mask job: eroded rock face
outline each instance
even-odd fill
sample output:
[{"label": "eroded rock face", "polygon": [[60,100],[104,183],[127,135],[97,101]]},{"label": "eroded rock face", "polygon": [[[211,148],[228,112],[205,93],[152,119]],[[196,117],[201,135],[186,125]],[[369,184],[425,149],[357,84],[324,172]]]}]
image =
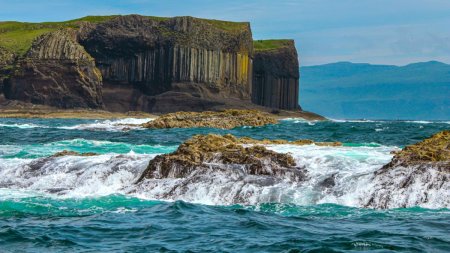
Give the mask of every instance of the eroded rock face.
[{"label": "eroded rock face", "polygon": [[282,154],[268,150],[262,146],[258,146],[244,147],[235,136],[227,135],[223,136],[210,134],[208,135],[197,135],[180,145],[176,151],[170,154],[164,155],[160,155],[151,160],[148,167],[143,174],[139,181],[146,179],[177,178],[181,178],[186,177],[195,171],[208,170],[214,169],[221,170],[227,169],[225,165],[234,165],[240,169],[244,174],[251,175],[258,175],[282,177],[285,176],[293,180],[301,180],[304,176],[303,171],[297,167],[292,156],[288,154]]},{"label": "eroded rock face", "polygon": [[374,208],[392,208],[418,206],[428,206],[431,208],[436,208],[432,203],[440,203],[441,206],[450,206],[450,131],[447,130],[436,134],[431,137],[413,145],[408,146],[396,154],[390,163],[386,165],[374,174],[371,191],[368,195],[366,206]]},{"label": "eroded rock face", "polygon": [[7,77],[8,76],[15,57],[15,55],[7,50],[1,47],[0,48],[0,94],[4,93],[3,92],[3,83],[4,81]]},{"label": "eroded rock face", "polygon": [[259,50],[255,50],[253,69],[253,82],[252,99],[253,103],[268,107],[280,109],[295,110],[300,109],[298,98],[299,90],[299,64],[297,51],[293,40],[286,40],[278,47],[273,49]]},{"label": "eroded rock face", "polygon": [[103,108],[101,85],[102,87],[102,79],[100,71],[96,68],[94,60],[76,40],[76,31],[65,29],[42,35],[33,43],[32,47],[25,58],[16,63],[15,69],[5,85],[5,96],[9,99],[15,99],[38,104],[42,104],[64,108],[84,107],[93,108]]},{"label": "eroded rock face", "polygon": [[219,112],[206,111],[204,112],[181,112],[166,114],[161,116],[154,120],[144,124],[143,127],[150,128],[182,128],[205,127],[228,129],[243,126],[263,126],[269,124],[276,124],[278,121],[267,113],[254,110],[227,110]]},{"label": "eroded rock face", "polygon": [[[171,107],[173,103],[167,103],[165,98],[169,97],[180,103],[185,103],[178,99],[180,94],[193,94],[196,98],[185,96],[193,107],[200,107],[214,100],[214,96],[221,97],[233,97],[243,99],[250,99],[252,75],[251,66],[252,48],[252,36],[249,23],[237,23],[205,20],[191,17],[179,17],[167,19],[131,15],[116,18],[96,25],[88,24],[82,28],[79,36],[80,42],[95,59],[105,81],[109,88],[124,86],[135,89],[142,93],[140,99],[145,100],[134,107],[142,107],[148,111],[155,111],[153,106]],[[144,96],[155,96],[165,94],[164,98]],[[111,108],[118,107],[115,103],[111,103]],[[133,107],[133,101],[127,101]],[[202,89],[195,88],[200,84]],[[127,102],[123,102],[122,108]]]}]

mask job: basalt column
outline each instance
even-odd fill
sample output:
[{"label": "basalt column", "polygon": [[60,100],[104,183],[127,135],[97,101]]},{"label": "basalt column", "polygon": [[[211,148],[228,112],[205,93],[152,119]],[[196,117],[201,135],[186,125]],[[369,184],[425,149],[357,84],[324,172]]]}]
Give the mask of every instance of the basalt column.
[{"label": "basalt column", "polygon": [[299,65],[297,52],[295,46],[294,41],[289,40],[269,42],[259,41],[255,45],[255,49],[253,69],[253,77],[252,102],[256,104],[277,109],[293,110],[300,109],[298,98],[299,94]]},{"label": "basalt column", "polygon": [[[176,88],[179,93],[182,88],[189,90],[191,86],[204,91],[208,96],[218,90],[222,96],[226,94],[232,97],[250,99],[252,77],[251,73],[253,48],[251,31],[248,23],[239,23],[200,19],[189,17],[179,17],[167,19],[162,19],[132,15],[117,18],[97,25],[87,24],[81,29],[79,37],[80,43],[95,57],[97,66],[101,71],[105,84],[126,86],[139,90],[146,95],[153,96],[172,91]],[[197,94],[199,98],[203,99],[203,94]]]}]

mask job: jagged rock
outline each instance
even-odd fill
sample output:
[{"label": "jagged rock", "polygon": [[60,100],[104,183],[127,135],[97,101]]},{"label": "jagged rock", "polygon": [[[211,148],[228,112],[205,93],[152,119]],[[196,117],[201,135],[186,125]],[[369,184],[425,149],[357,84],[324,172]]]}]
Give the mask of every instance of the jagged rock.
[{"label": "jagged rock", "polygon": [[103,108],[101,84],[102,86],[102,79],[100,71],[95,67],[95,61],[76,40],[76,31],[69,29],[64,29],[45,34],[36,39],[24,59],[20,60],[16,65],[14,70],[10,78],[6,80],[5,89],[5,96],[9,99],[14,99],[39,104],[49,105],[64,108],[84,107],[99,108]]},{"label": "jagged rock", "polygon": [[144,128],[182,128],[205,127],[228,129],[243,126],[263,126],[269,124],[276,124],[278,121],[267,113],[253,110],[226,110],[219,112],[206,111],[204,112],[180,112],[167,114],[160,116],[156,119],[142,125]]},{"label": "jagged rock", "polygon": [[420,142],[406,147],[401,151],[396,153],[391,162],[376,172],[375,173],[365,206],[375,208],[391,208],[419,206],[428,206],[431,208],[436,208],[431,203],[440,203],[444,206],[450,206],[450,131],[446,130]]},{"label": "jagged rock", "polygon": [[224,169],[221,165],[238,165],[243,170],[245,174],[252,175],[276,176],[281,177],[286,176],[292,179],[297,180],[304,178],[304,173],[301,168],[296,167],[295,161],[291,155],[287,154],[282,154],[269,150],[262,146],[258,146],[245,147],[233,136],[229,135],[223,136],[210,134],[208,135],[197,135],[180,145],[176,151],[170,154],[160,155],[151,160],[148,167],[144,172],[138,182],[145,179],[176,178],[180,178],[188,176],[192,171],[215,168],[219,170]]},{"label": "jagged rock", "polygon": [[95,156],[99,155],[97,153],[89,152],[85,153],[81,153],[73,151],[64,150],[56,153],[51,156],[51,157],[55,157],[72,156]]},{"label": "jagged rock", "polygon": [[252,101],[257,104],[273,108],[292,110],[300,109],[298,98],[299,90],[299,64],[297,51],[293,40],[277,40],[273,41],[255,41],[255,49],[253,69],[253,82]]}]

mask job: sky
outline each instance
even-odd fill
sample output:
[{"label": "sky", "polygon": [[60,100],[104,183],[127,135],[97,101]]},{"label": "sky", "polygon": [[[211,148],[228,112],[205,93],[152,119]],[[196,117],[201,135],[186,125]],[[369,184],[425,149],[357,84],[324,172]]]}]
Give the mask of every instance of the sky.
[{"label": "sky", "polygon": [[410,63],[434,60],[450,63],[450,0],[249,0],[243,1],[231,0],[81,0],[0,0],[0,21],[11,20],[33,22],[69,20],[89,15],[134,14],[169,17],[174,16],[192,16],[204,18],[251,22],[254,39],[290,38],[295,40],[299,52],[301,65],[308,66],[343,61],[378,64],[405,65]]}]

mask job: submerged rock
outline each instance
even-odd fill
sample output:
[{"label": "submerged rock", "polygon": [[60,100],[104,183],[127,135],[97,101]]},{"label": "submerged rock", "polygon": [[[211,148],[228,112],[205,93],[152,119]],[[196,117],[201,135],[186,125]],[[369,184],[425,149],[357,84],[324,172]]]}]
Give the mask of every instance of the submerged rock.
[{"label": "submerged rock", "polygon": [[73,151],[64,150],[56,153],[51,156],[51,157],[55,157],[70,156],[95,156],[99,155],[99,154],[91,152],[81,153]]},{"label": "submerged rock", "polygon": [[342,142],[315,142],[311,140],[305,139],[291,141],[279,139],[271,140],[268,139],[258,140],[247,137],[236,138],[236,137],[229,135],[225,135],[230,137],[231,138],[235,138],[235,141],[240,143],[243,144],[248,144],[269,145],[296,145],[300,146],[305,145],[311,145],[313,144],[319,146],[334,146],[332,147],[342,146]]},{"label": "submerged rock", "polygon": [[144,124],[142,126],[146,128],[181,128],[206,127],[228,129],[243,126],[263,126],[269,124],[275,124],[279,122],[276,119],[267,113],[255,110],[235,110],[232,109],[219,112],[208,111],[202,112],[183,112],[171,113],[163,115],[154,120]]},{"label": "submerged rock", "polygon": [[436,208],[432,203],[440,203],[440,207],[450,207],[450,131],[446,130],[420,142],[406,147],[401,151],[396,153],[391,162],[376,172],[375,173],[365,206],[373,208],[391,208],[421,206],[425,207]]}]

